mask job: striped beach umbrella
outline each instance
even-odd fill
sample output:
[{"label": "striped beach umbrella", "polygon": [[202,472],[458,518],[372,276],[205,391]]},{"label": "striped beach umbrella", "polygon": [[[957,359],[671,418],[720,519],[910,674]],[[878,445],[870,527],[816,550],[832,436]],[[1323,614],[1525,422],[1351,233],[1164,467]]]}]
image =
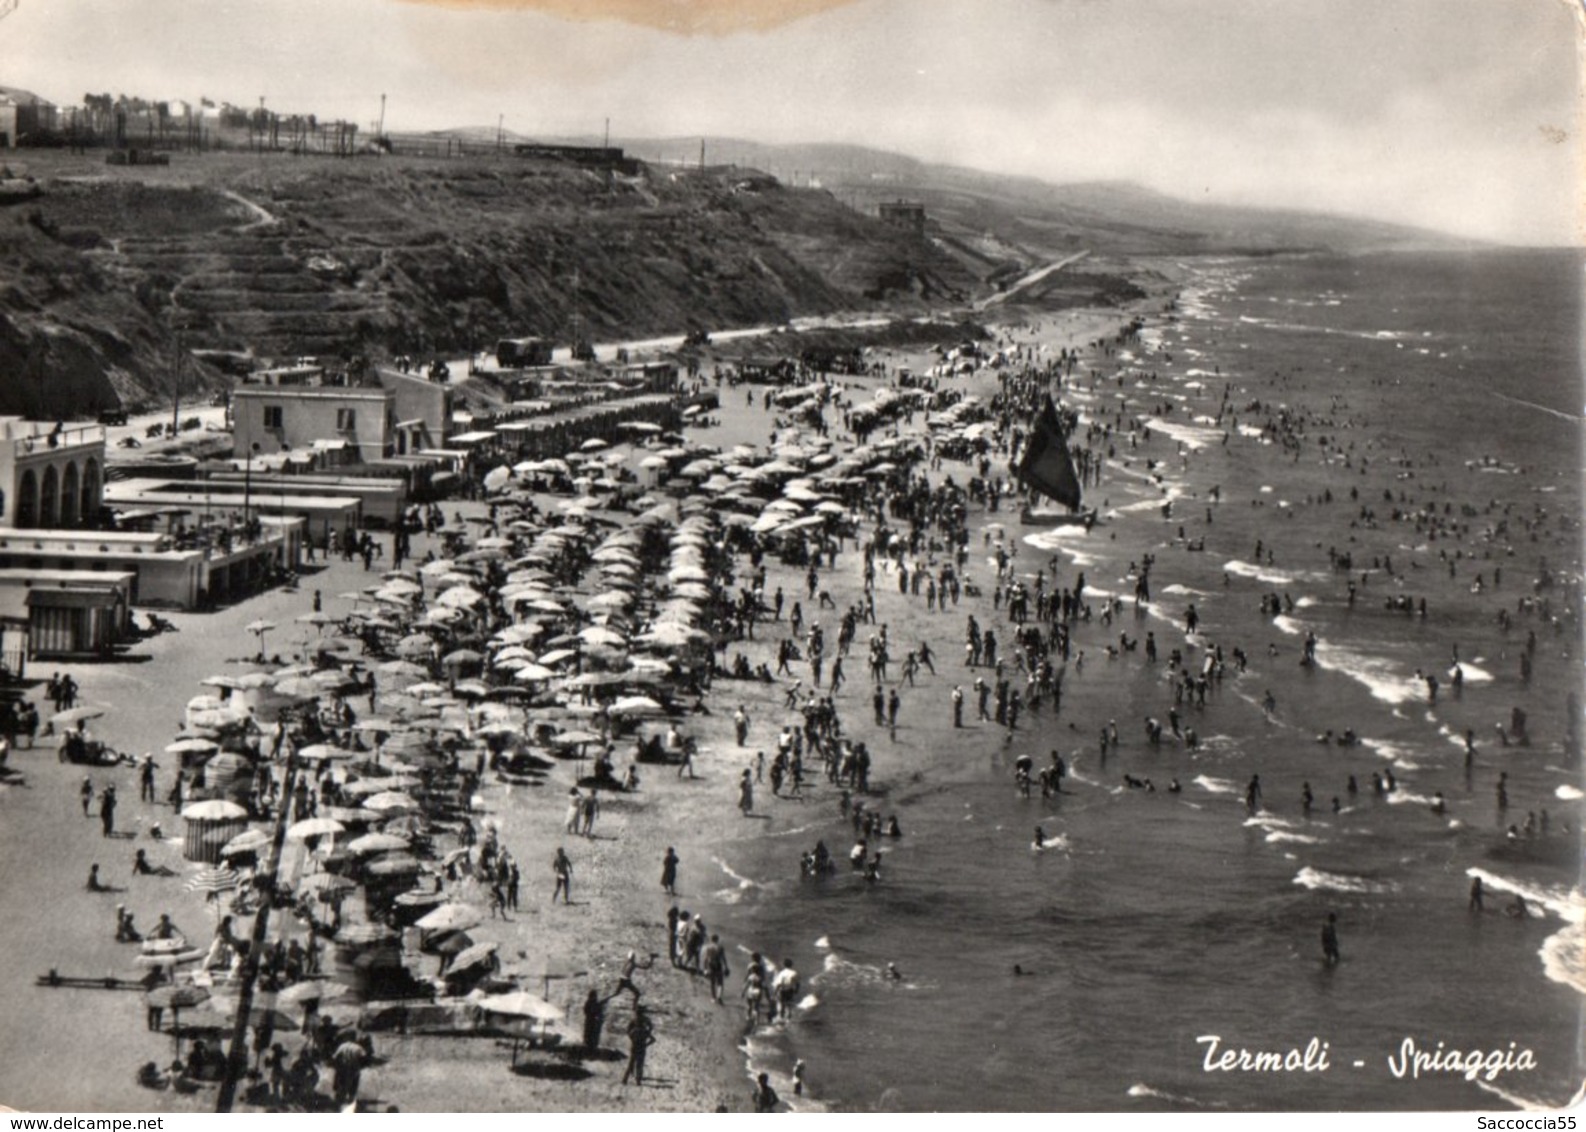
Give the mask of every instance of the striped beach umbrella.
[{"label": "striped beach umbrella", "polygon": [[216,866],[203,870],[187,881],[185,886],[188,891],[214,893],[232,890],[240,886],[242,882],[241,874],[232,868]]}]

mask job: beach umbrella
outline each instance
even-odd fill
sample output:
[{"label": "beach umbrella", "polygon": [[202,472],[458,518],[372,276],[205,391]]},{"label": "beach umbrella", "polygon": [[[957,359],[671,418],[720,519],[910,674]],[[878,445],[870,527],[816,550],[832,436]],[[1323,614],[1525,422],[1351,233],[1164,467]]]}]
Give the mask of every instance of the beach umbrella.
[{"label": "beach umbrella", "polygon": [[294,840],[304,840],[311,837],[334,835],[345,831],[345,826],[340,822],[328,817],[315,817],[298,821],[288,828],[287,836]]},{"label": "beach umbrella", "polygon": [[426,819],[421,815],[417,814],[405,814],[390,818],[382,823],[382,831],[411,836],[423,836],[427,831]]},{"label": "beach umbrella", "polygon": [[192,1009],[208,1001],[211,996],[207,989],[199,986],[185,984],[156,987],[146,995],[146,1004],[151,1007],[170,1009],[173,1015],[172,1032],[176,1050],[179,1055],[181,1045],[180,1013],[184,1009]]},{"label": "beach umbrella", "polygon": [[194,737],[178,740],[166,746],[163,751],[170,754],[206,753],[218,750],[218,744],[211,739]]},{"label": "beach umbrella", "polygon": [[702,630],[690,627],[674,621],[666,621],[658,624],[639,640],[645,644],[666,647],[682,647],[694,642],[709,641],[709,635]]},{"label": "beach umbrella", "polygon": [[454,689],[456,694],[471,698],[478,698],[489,694],[490,687],[481,680],[466,680],[457,682]]},{"label": "beach umbrella", "polygon": [[440,905],[415,922],[415,926],[426,931],[465,931],[483,922],[484,917],[477,908],[461,903],[453,902]]},{"label": "beach umbrella", "polygon": [[307,745],[298,749],[296,754],[301,758],[312,761],[331,760],[343,760],[353,758],[356,752],[330,744],[323,743]]},{"label": "beach umbrella", "polygon": [[411,875],[422,871],[424,865],[417,858],[405,853],[393,853],[387,856],[374,859],[365,865],[365,870],[372,875],[379,876]]},{"label": "beach umbrella", "polygon": [[574,729],[557,734],[552,741],[559,745],[581,745],[601,741],[602,736],[590,731],[578,729]]},{"label": "beach umbrella", "polygon": [[332,691],[341,691],[362,686],[360,682],[343,670],[332,668],[315,671],[307,678],[317,687]]},{"label": "beach umbrella", "polygon": [[427,658],[433,651],[434,643],[431,637],[423,633],[412,633],[398,641],[393,651],[399,656],[405,658]]},{"label": "beach umbrella", "polygon": [[297,885],[300,892],[334,895],[357,889],[357,884],[347,877],[328,872],[311,873],[301,878]]},{"label": "beach umbrella", "polygon": [[494,941],[486,941],[472,944],[457,954],[447,973],[452,974],[463,972],[475,966],[490,962],[500,945]]},{"label": "beach umbrella", "polygon": [[389,833],[379,832],[366,834],[355,839],[347,844],[346,848],[349,853],[360,856],[384,852],[408,850],[410,846],[408,839]]},{"label": "beach umbrella", "polygon": [[663,706],[652,698],[644,696],[629,696],[620,698],[611,705],[609,713],[616,715],[658,714],[665,712]]},{"label": "beach umbrella", "polygon": [[181,816],[185,819],[199,821],[217,821],[242,819],[248,817],[248,811],[238,804],[222,799],[211,799],[190,804],[182,810]]},{"label": "beach umbrella", "polygon": [[201,686],[238,690],[243,686],[238,677],[226,675],[209,676],[199,682]]},{"label": "beach umbrella", "polygon": [[565,1016],[565,1012],[540,996],[524,991],[518,991],[483,997],[476,1001],[476,1006],[489,1013],[528,1018],[538,1022],[547,1023],[562,1020]]},{"label": "beach umbrella", "polygon": [[442,664],[448,667],[457,667],[467,665],[478,664],[484,659],[482,654],[472,649],[462,648],[446,654],[442,659]]},{"label": "beach umbrella", "polygon": [[312,979],[293,984],[278,992],[276,998],[277,1004],[300,1005],[337,998],[348,993],[350,988],[342,984],[327,980]]},{"label": "beach umbrella", "polygon": [[104,716],[108,710],[105,706],[95,705],[86,705],[69,709],[56,713],[50,717],[49,721],[52,725],[70,727],[82,722]]},{"label": "beach umbrella", "polygon": [[406,794],[396,791],[383,791],[367,798],[364,802],[364,806],[369,809],[384,813],[403,810],[415,810],[419,808],[417,802]]},{"label": "beach umbrella", "polygon": [[265,619],[257,619],[250,622],[245,626],[245,630],[261,637],[265,633],[273,630],[277,627],[275,623]]},{"label": "beach umbrella", "polygon": [[547,667],[531,662],[523,662],[515,671],[513,678],[521,682],[535,682],[548,680],[556,677],[557,673]]},{"label": "beach umbrella", "polygon": [[312,612],[295,617],[296,622],[311,624],[318,626],[337,622],[341,619],[331,614],[323,612]]},{"label": "beach umbrella", "polygon": [[343,926],[337,933],[336,938],[338,942],[359,945],[365,945],[383,942],[395,938],[398,933],[393,929],[381,924],[366,922]]},{"label": "beach umbrella", "polygon": [[272,690],[275,695],[288,699],[303,700],[316,698],[326,690],[306,676],[293,676],[278,681]]},{"label": "beach umbrella", "polygon": [[589,626],[578,633],[578,638],[586,644],[620,647],[626,643],[625,639],[619,634],[607,628],[600,626]]},{"label": "beach umbrella", "polygon": [[487,492],[496,492],[505,487],[512,480],[512,469],[504,465],[492,469],[484,476],[483,485]]},{"label": "beach umbrella", "polygon": [[[491,1014],[528,1019],[543,1026],[565,1017],[565,1012],[539,996],[525,991],[520,991],[496,995],[484,996],[477,999],[476,1004],[482,1011]],[[513,1035],[512,1063],[515,1067],[518,1054],[518,1036]]]},{"label": "beach umbrella", "polygon": [[376,812],[359,807],[337,806],[333,806],[323,809],[322,815],[341,822],[347,826],[364,824],[378,820],[381,816]]},{"label": "beach umbrella", "polygon": [[223,858],[262,850],[270,844],[271,838],[263,830],[249,830],[229,840],[222,849],[220,854]]},{"label": "beach umbrella", "polygon": [[215,893],[232,890],[240,886],[242,882],[241,875],[233,868],[212,867],[201,871],[186,882],[184,887],[189,891],[196,892]]}]

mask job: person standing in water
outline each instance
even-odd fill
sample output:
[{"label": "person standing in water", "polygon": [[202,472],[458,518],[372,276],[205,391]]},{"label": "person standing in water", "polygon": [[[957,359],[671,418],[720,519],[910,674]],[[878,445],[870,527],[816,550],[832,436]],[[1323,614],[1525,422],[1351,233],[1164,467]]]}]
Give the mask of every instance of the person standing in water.
[{"label": "person standing in water", "polygon": [[1338,964],[1341,958],[1336,925],[1337,917],[1336,913],[1330,912],[1321,932],[1321,939],[1325,962],[1330,966]]}]

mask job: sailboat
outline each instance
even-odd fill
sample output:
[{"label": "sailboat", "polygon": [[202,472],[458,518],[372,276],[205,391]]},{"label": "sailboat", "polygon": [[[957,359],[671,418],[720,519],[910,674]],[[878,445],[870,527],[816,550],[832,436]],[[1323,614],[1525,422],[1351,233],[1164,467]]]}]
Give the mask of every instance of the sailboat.
[{"label": "sailboat", "polygon": [[1026,506],[1021,512],[1021,520],[1025,525],[1048,526],[1084,524],[1087,528],[1095,523],[1095,510],[1083,511],[1081,486],[1069,448],[1066,429],[1049,394],[1034,429],[1019,458],[1012,468],[1013,474],[1034,493],[1046,496],[1067,509],[1063,511],[1039,506]]}]

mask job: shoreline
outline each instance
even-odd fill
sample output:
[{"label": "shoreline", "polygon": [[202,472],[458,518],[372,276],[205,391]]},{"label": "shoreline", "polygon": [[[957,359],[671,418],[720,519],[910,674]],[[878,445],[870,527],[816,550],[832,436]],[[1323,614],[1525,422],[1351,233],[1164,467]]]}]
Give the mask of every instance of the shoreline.
[{"label": "shoreline", "polygon": [[[313,631],[292,621],[319,589],[329,613],[351,607],[342,596],[372,580],[358,565],[320,560],[295,592],[278,589],[212,614],[170,613],[178,632],[139,643],[137,661],[29,666],[30,698],[42,698],[42,679],[52,671],[70,671],[81,685],[80,702],[109,704],[112,710],[92,727],[121,751],[154,753],[159,766],[156,805],[134,803],[138,790],[134,771],[57,765],[54,748],[15,749],[10,765],[25,774],[25,786],[0,788],[11,796],[0,836],[0,851],[35,865],[7,872],[12,899],[39,907],[61,905],[59,916],[7,919],[0,941],[11,954],[36,957],[37,972],[128,974],[129,955],[110,940],[113,905],[125,902],[145,929],[164,910],[194,939],[206,939],[213,922],[201,897],[183,890],[182,881],[194,867],[181,859],[181,821],[163,800],[175,759],[160,753],[179,726],[182,706],[211,674],[249,670],[235,665],[258,644],[241,626],[260,617],[283,626],[265,642],[268,652],[285,656]],[[660,853],[674,841],[684,858],[679,899],[712,915],[731,911],[714,897],[729,883],[716,865],[725,844],[699,835],[730,802],[730,684],[707,695],[715,715],[688,721],[700,740],[699,781],[676,783],[669,767],[649,767],[639,794],[607,803],[586,852],[557,833],[561,807],[553,784],[538,789],[485,783],[485,816],[499,820],[504,842],[524,864],[525,913],[508,925],[479,929],[478,938],[499,937],[506,968],[536,977],[549,967],[555,996],[564,976],[609,993],[627,950],[658,951],[665,967],[664,914],[669,902],[659,888]],[[650,1066],[671,1088],[622,1091],[607,1062],[581,1083],[514,1078],[490,1084],[505,1068],[469,1054],[437,1076],[446,1040],[374,1035],[382,1060],[365,1071],[365,1095],[409,1111],[517,1108],[590,1111],[742,1109],[748,1097],[737,941],[725,939],[733,965],[725,1007],[710,1007],[702,978],[654,970],[640,980],[647,1001],[663,1012]],[[168,1060],[170,1038],[143,1032],[141,995],[104,995],[66,1007],[76,1018],[64,1038],[81,1044],[103,1029],[113,1031],[124,1070],[90,1076],[73,1098],[80,1110],[202,1111],[213,1102],[207,1090],[189,1098],[137,1089],[130,1078],[137,1063]],[[75,787],[86,771],[98,786],[113,780],[124,803],[117,822],[133,839],[107,842],[56,813],[75,818]],[[555,847],[568,841],[579,889],[599,899],[567,910],[534,907],[536,887]],[[0,1102],[21,1108],[34,1101],[12,1072],[35,1061],[40,1053],[14,1028],[0,1038]],[[1025,316],[1003,322],[1062,320],[1081,344],[1131,317],[1127,310]],[[40,990],[15,977],[0,984],[0,1010],[27,1017],[39,996],[80,993]],[[743,420],[697,435],[701,442],[728,446],[724,432],[762,440],[768,418],[757,408]],[[134,846],[178,874],[167,880],[123,877]],[[119,891],[93,898],[77,892],[92,861]],[[928,354],[882,348],[891,366],[927,364]],[[605,1048],[621,1049],[621,1016],[607,1021]],[[447,515],[482,513],[483,504],[446,503]],[[440,542],[419,535],[412,550],[418,559]],[[571,1015],[561,1028],[575,1034],[579,1020]],[[165,831],[161,842],[148,838],[155,824]]]},{"label": "shoreline", "polygon": [[[1328,562],[1308,540],[1308,524],[1279,521],[1298,517],[1320,523],[1325,512],[1307,512],[1312,488],[1341,483],[1330,469],[1287,471],[1288,461],[1239,425],[1234,446],[1221,456],[1208,427],[1190,419],[1211,412],[1218,386],[1237,387],[1240,397],[1280,398],[1288,376],[1244,371],[1229,343],[1200,337],[1175,366],[1169,358],[1163,384],[1147,373],[1162,356],[1152,337],[1164,327],[1162,304],[1174,290],[1201,284],[1197,276],[1174,280],[1146,299],[1118,309],[1027,312],[994,323],[996,333],[1024,344],[1039,340],[1052,352],[1064,344],[1082,346],[1081,372],[1064,385],[1064,400],[1081,409],[1089,423],[1111,419],[1114,371],[1131,374],[1127,400],[1118,381],[1119,417],[1141,418],[1139,452],[1121,451],[1094,497],[1104,517],[1090,543],[1018,525],[1016,497],[998,515],[971,506],[968,518],[970,562],[967,572],[987,596],[968,596],[944,618],[900,594],[892,562],[878,560],[877,621],[891,625],[899,654],[927,637],[936,649],[940,676],[920,677],[920,691],[904,688],[904,714],[893,735],[871,723],[861,641],[848,661],[848,683],[837,697],[845,732],[868,742],[874,754],[874,805],[882,814],[937,792],[999,799],[997,811],[984,811],[989,821],[1019,824],[1039,815],[1007,806],[1012,758],[1023,752],[1042,758],[1048,745],[1061,745],[1070,765],[1077,796],[1039,813],[1066,836],[1072,821],[1076,840],[1090,834],[1092,845],[1125,850],[1083,824],[1112,807],[1127,815],[1145,798],[1116,785],[1118,773],[1155,774],[1159,784],[1174,770],[1185,777],[1186,797],[1173,811],[1149,810],[1165,821],[1187,821],[1178,808],[1225,810],[1231,827],[1222,851],[1247,853],[1257,846],[1279,844],[1272,859],[1247,867],[1270,873],[1273,883],[1317,900],[1304,913],[1327,902],[1357,900],[1352,867],[1332,863],[1346,849],[1324,847],[1325,818],[1304,832],[1292,797],[1273,798],[1271,815],[1245,821],[1238,782],[1259,758],[1278,790],[1298,791],[1300,778],[1391,766],[1406,776],[1399,812],[1413,824],[1442,760],[1420,751],[1412,764],[1399,743],[1408,737],[1424,743],[1420,715],[1392,713],[1401,725],[1380,718],[1364,749],[1317,760],[1311,740],[1351,711],[1365,710],[1378,689],[1371,681],[1346,689],[1372,672],[1347,667],[1348,657],[1324,652],[1324,663],[1308,673],[1293,663],[1306,614],[1303,605],[1290,621],[1255,617],[1255,597],[1294,586],[1296,595],[1314,594],[1318,603],[1341,605],[1342,580],[1321,570]],[[775,682],[723,680],[704,696],[709,713],[684,716],[683,729],[700,741],[694,779],[678,778],[672,767],[645,763],[639,792],[606,797],[592,840],[561,833],[564,793],[573,765],[559,760],[542,786],[487,779],[480,792],[483,817],[498,824],[502,840],[524,866],[524,909],[505,922],[486,921],[475,937],[499,943],[507,970],[560,1005],[575,1008],[588,986],[610,994],[628,950],[662,957],[635,980],[656,1013],[659,1041],[650,1056],[653,1087],[626,1090],[618,1084],[626,1013],[624,1000],[615,1001],[603,1044],[607,1057],[580,1064],[587,1077],[511,1075],[504,1048],[484,1053],[482,1043],[378,1033],[374,1037],[384,1061],[365,1073],[365,1095],[380,1106],[392,1103],[404,1111],[709,1111],[721,1103],[738,1112],[747,1106],[751,1056],[769,1069],[784,1101],[793,1100],[786,1072],[791,1057],[804,1056],[811,1062],[808,1106],[860,1111],[907,1102],[844,1091],[826,1082],[824,1066],[809,1051],[822,1038],[821,1000],[838,998],[821,987],[827,957],[833,977],[896,958],[912,978],[919,959],[872,949],[860,954],[861,940],[823,932],[825,920],[801,915],[797,856],[818,836],[841,838],[836,789],[817,774],[807,778],[804,802],[772,800],[768,783],[756,792],[756,821],[743,818],[736,810],[736,776],[758,750],[774,751],[776,733],[792,713],[784,709],[785,678]],[[958,666],[963,616],[972,612],[1004,638],[1012,624],[988,596],[995,569],[983,532],[1000,525],[1020,571],[1040,570],[1049,560],[1060,561],[1062,579],[1096,561],[1087,594],[1125,587],[1123,562],[1148,553],[1164,559],[1162,584],[1154,601],[1131,622],[1075,623],[1078,646],[1092,650],[1084,672],[1071,666],[1061,716],[1031,715],[1021,729],[1007,732],[984,724],[958,732],[947,730],[945,694],[949,684],[975,674]],[[13,753],[12,765],[25,769],[34,792],[25,806],[12,797],[0,835],[0,851],[37,854],[43,867],[18,871],[17,900],[62,908],[49,931],[0,924],[0,944],[14,954],[58,953],[88,971],[126,956],[101,939],[109,896],[90,920],[83,917],[77,888],[90,860],[114,861],[104,870],[117,884],[130,848],[101,851],[98,838],[75,824],[73,787],[83,768],[60,768],[23,750]],[[118,705],[103,723],[104,734],[126,749],[160,748],[173,731],[170,716],[203,676],[218,671],[219,643],[232,633],[233,655],[248,651],[243,622],[265,615],[287,624],[306,607],[310,591],[322,588],[331,613],[348,607],[337,591],[357,591],[370,579],[359,567],[339,564],[306,578],[299,593],[275,592],[213,615],[177,615],[180,634],[147,642],[150,664],[73,667],[86,699]],[[1206,717],[1213,754],[1202,759],[1175,746],[1153,751],[1139,742],[1137,710],[1165,712],[1163,669],[1140,665],[1138,657],[1107,657],[1120,628],[1141,638],[1152,627],[1166,649],[1175,647],[1186,601],[1199,601],[1217,642],[1282,645],[1267,658],[1255,657],[1250,677],[1230,673],[1224,707]],[[682,858],[677,902],[720,930],[732,966],[724,1007],[711,1004],[703,979],[667,969],[664,937],[665,912],[673,900],[660,890],[661,853],[671,844]],[[749,949],[797,960],[811,1004],[786,1030],[757,1031],[754,1050],[746,1047],[739,987]],[[1469,704],[1446,703],[1450,721],[1496,707],[1500,700],[1487,698],[1488,672],[1514,660],[1493,644],[1495,633],[1438,622],[1406,622],[1404,649],[1388,655],[1401,670],[1447,653],[1448,637],[1493,651],[1496,661],[1470,659]],[[722,425],[693,436],[724,450],[739,442],[764,445],[772,417],[760,408],[765,385],[723,389]],[[931,900],[952,888],[941,876],[919,874],[927,846],[905,839],[874,897]],[[141,888],[128,895],[144,926],[167,904],[185,929],[196,935],[208,929],[203,904],[172,879],[155,895]],[[97,1015],[96,1023],[116,1029],[119,1056],[155,1057],[161,1039],[142,1035],[135,996],[124,996]],[[834,568],[820,573],[836,604],[830,613],[808,608],[805,621],[838,616],[861,592],[857,543],[848,538]],[[743,653],[752,663],[771,662],[787,621],[761,620],[754,628],[754,642],[732,642],[727,654]],[[564,844],[575,862],[574,903],[550,906],[550,855]],[[1094,735],[1111,714],[1125,722],[1125,737],[1115,767],[1096,762]],[[1145,346],[1119,347],[1104,358],[1087,347],[1098,339],[1107,339],[1138,314],[1146,316]],[[109,1108],[137,1109],[157,1096],[133,1089],[127,1081],[105,1082],[93,1095]],[[781,585],[791,598],[803,596],[803,569],[767,555],[767,593]],[[1023,854],[1021,840],[1010,868],[1029,857],[1034,877],[1069,877],[1066,848],[1051,854]],[[873,353],[894,371],[903,365],[920,374],[935,360],[928,352],[881,348]],[[1256,533],[1279,543],[1280,565],[1272,570],[1246,561]],[[1476,607],[1451,583],[1432,591],[1434,605],[1459,613]],[[984,394],[997,390],[997,373],[984,368],[951,384]],[[0,1009],[24,1009],[40,993],[0,984]],[[887,380],[836,378],[833,384],[857,402]],[[732,736],[731,712],[742,702],[752,719],[748,743],[740,749]],[[12,1037],[0,1040],[0,1064],[27,1064],[31,1053]],[[127,805],[126,824],[163,817],[172,836],[169,808]],[[1550,739],[1557,728],[1556,705],[1535,705],[1534,722]],[[1151,1076],[1139,1096],[1184,1095],[1178,1084]],[[1264,682],[1277,690],[1282,710],[1262,720],[1259,700]],[[1432,836],[1458,838],[1467,862],[1482,843],[1458,834],[1458,823]],[[910,1066],[877,1061],[877,1082],[892,1076],[902,1085]],[[1303,686],[1323,682],[1337,699],[1307,704]],[[1187,549],[1186,524],[1191,538],[1205,537],[1212,554],[1178,557]],[[993,844],[968,838],[968,843],[1001,851],[1030,828],[1026,825]],[[449,503],[446,514],[480,515],[486,505]],[[130,772],[113,773],[129,803],[137,788]],[[728,593],[747,579],[747,560],[740,557]],[[961,482],[972,466],[954,462],[943,471]],[[950,976],[926,969],[918,976],[940,988]],[[576,1036],[579,1019],[572,1008],[559,1031]],[[1322,802],[1342,783],[1325,778],[1317,784]],[[1214,368],[1213,373],[1192,382],[1184,366]],[[1345,946],[1359,948],[1359,926],[1350,922]],[[1324,402],[1327,390],[1306,387],[1298,396]],[[185,1101],[164,1093],[157,1103],[179,1111]],[[1220,483],[1235,497],[1216,501],[1208,493]],[[58,936],[62,928],[83,930],[65,946]],[[414,552],[421,556],[436,543],[416,538]],[[1165,501],[1178,503],[1172,518],[1157,513]],[[1363,436],[1368,442],[1379,434],[1382,422],[1373,422]],[[836,887],[825,896],[865,899]],[[1381,604],[1375,574],[1369,604]],[[1240,764],[1225,763],[1223,751],[1243,756]],[[1456,795],[1451,803],[1473,809],[1468,798]],[[1173,405],[1159,416],[1151,406],[1169,403]],[[808,668],[797,664],[795,674],[808,680]],[[1364,809],[1351,821],[1370,824]],[[168,840],[159,851],[180,855]],[[1271,482],[1280,485],[1267,508]],[[1484,749],[1485,768],[1497,761]],[[841,858],[842,840],[830,844]],[[1004,473],[995,459],[993,475]],[[1087,819],[1086,803],[1097,807]]]}]

